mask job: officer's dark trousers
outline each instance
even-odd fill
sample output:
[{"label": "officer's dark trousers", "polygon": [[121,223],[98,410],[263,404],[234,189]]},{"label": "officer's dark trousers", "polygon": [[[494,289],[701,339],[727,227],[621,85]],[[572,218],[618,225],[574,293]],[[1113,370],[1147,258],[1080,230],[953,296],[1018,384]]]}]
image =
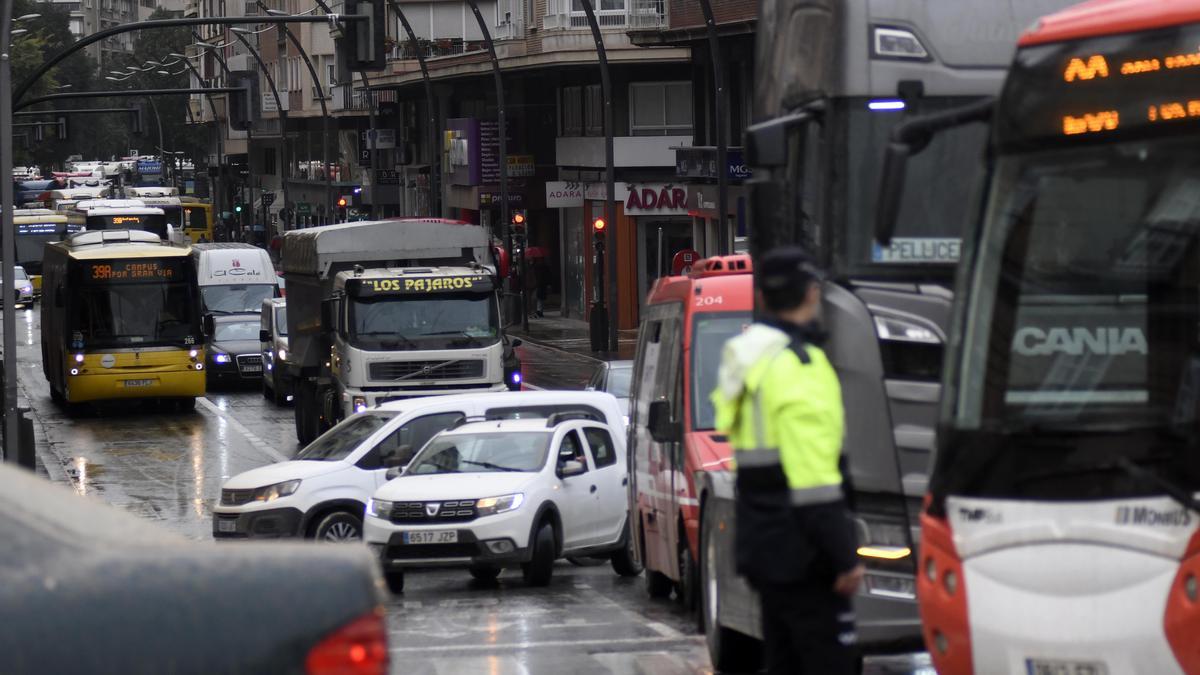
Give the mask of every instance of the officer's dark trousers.
[{"label": "officer's dark trousers", "polygon": [[765,672],[771,675],[854,675],[856,669],[854,618],[850,600],[828,589],[804,585],[767,585],[758,585],[762,605]]}]

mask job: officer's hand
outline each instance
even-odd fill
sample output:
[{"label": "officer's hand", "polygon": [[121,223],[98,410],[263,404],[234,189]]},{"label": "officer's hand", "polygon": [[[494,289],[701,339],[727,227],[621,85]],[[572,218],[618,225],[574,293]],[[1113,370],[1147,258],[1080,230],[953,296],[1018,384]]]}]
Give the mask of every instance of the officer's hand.
[{"label": "officer's hand", "polygon": [[851,596],[856,593],[863,579],[865,572],[865,567],[861,564],[838,576],[835,581],[834,588],[835,592],[845,596]]}]

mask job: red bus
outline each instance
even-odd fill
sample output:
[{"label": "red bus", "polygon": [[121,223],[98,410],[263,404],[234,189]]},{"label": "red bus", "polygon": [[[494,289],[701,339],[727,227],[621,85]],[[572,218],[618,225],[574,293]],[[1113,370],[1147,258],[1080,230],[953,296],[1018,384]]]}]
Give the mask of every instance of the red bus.
[{"label": "red bus", "polygon": [[[709,258],[695,265],[689,275],[660,278],[651,289],[643,312],[632,383],[629,440],[633,485],[630,493],[633,530],[639,558],[645,564],[647,590],[652,597],[668,597],[673,590],[688,609],[694,608],[698,595],[698,550],[700,506],[694,478],[697,472],[727,469],[732,450],[724,438],[714,433],[714,412],[708,395],[716,388],[717,371],[724,343],[751,323],[753,307],[752,264],[748,254]],[[656,441],[653,436],[672,438],[665,442]]]}]

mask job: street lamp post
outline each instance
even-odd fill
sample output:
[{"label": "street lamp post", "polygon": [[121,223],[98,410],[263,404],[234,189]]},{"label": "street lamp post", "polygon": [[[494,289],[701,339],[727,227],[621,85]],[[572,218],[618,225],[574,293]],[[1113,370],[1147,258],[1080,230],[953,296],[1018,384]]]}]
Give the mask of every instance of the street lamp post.
[{"label": "street lamp post", "polygon": [[[234,27],[229,30],[235,37],[248,50],[255,60],[267,81],[276,104],[279,117],[281,146],[280,151],[280,160],[277,166],[279,179],[284,197],[285,208],[289,202],[289,192],[283,167],[287,162],[287,111],[278,92],[274,78],[258,50],[252,45],[244,34],[251,31]],[[267,233],[268,207],[264,199],[263,208],[263,219],[264,233]]]}]

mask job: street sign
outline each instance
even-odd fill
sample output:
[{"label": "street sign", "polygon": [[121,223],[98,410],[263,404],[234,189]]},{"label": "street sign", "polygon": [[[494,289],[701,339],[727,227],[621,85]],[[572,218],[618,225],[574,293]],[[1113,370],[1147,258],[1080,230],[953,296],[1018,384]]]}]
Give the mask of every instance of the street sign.
[{"label": "street sign", "polygon": [[312,214],[312,205],[307,202],[297,202],[296,205],[296,214],[299,215],[308,216]]}]

